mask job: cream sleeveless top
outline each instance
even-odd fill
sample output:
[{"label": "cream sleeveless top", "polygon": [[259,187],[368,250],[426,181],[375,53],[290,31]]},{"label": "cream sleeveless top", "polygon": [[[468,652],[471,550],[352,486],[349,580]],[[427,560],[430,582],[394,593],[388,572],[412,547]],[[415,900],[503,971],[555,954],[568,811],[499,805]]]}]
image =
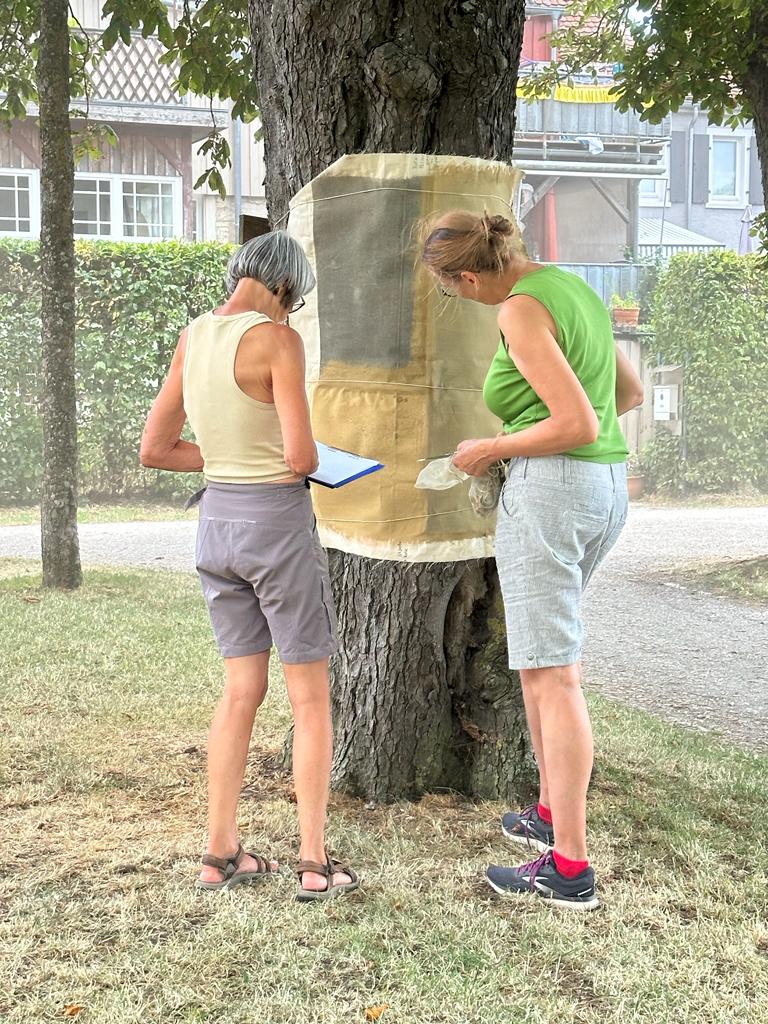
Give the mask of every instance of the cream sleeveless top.
[{"label": "cream sleeveless top", "polygon": [[283,439],[278,415],[274,405],[253,399],[240,389],[235,378],[235,358],[240,341],[245,332],[259,324],[272,322],[265,315],[253,312],[219,316],[208,311],[188,326],[183,372],[183,396],[184,408],[202,454],[206,480],[219,483],[267,483],[286,479],[294,475],[285,462]]}]

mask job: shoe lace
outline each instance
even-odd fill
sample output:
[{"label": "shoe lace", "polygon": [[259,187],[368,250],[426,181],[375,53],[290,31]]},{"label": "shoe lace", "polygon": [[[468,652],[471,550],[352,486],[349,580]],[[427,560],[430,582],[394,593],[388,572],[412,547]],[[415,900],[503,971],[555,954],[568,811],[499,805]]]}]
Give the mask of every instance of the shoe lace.
[{"label": "shoe lace", "polygon": [[553,861],[552,851],[548,851],[535,860],[525,863],[518,869],[521,874],[526,873],[529,875],[529,886],[531,890],[535,890],[535,884],[537,875],[545,866],[549,866]]}]

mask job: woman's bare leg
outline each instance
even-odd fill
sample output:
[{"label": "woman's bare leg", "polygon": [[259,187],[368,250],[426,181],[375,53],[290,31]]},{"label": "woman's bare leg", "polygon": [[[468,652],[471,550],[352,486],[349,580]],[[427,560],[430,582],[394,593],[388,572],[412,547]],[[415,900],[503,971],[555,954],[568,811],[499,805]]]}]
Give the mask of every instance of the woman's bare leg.
[{"label": "woman's bare leg", "polygon": [[557,852],[569,859],[579,861],[587,859],[586,832],[586,797],[593,764],[593,745],[591,725],[582,688],[580,664],[570,666],[525,670],[520,672],[527,707],[531,702],[537,709],[548,790],[549,806],[552,812]]},{"label": "woman's bare leg", "polygon": [[538,705],[527,688],[523,685],[523,696],[528,726],[539,775],[539,802],[549,808],[549,795],[544,752],[541,733],[541,725]]},{"label": "woman's bare leg", "polygon": [[[215,856],[224,858],[232,856],[238,848],[239,842],[236,813],[246,765],[249,746],[256,712],[264,700],[268,685],[269,651],[254,655],[225,659],[226,684],[209,732],[208,757],[209,832],[207,852]],[[218,882],[223,875],[218,869],[203,866],[200,877],[203,881]],[[240,870],[257,870],[257,864],[250,858],[244,858],[240,866]]]},{"label": "woman's bare leg", "polygon": [[[304,664],[283,664],[288,692],[294,715],[293,764],[294,785],[297,799],[300,837],[300,859],[325,863],[325,828],[332,755],[332,729],[328,669],[328,658]],[[307,872],[303,877],[304,888],[322,890],[327,886],[325,878],[319,874]],[[350,881],[348,876],[338,873],[333,879],[338,884]]]}]

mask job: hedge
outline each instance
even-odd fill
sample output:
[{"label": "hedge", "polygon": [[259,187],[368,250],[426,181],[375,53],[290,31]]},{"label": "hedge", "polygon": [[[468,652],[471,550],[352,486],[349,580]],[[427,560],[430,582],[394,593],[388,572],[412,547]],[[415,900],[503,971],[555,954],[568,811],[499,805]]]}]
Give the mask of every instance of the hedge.
[{"label": "hedge", "polygon": [[[166,373],[179,333],[191,319],[223,301],[223,271],[233,247],[221,244],[77,242],[77,338],[76,347],[81,495],[90,498],[133,496],[175,498],[195,487],[198,477],[144,470],[138,464],[139,441],[147,411]],[[37,242],[0,241],[0,501],[4,503],[36,501],[39,495],[41,476],[41,425],[39,409],[40,297]]]},{"label": "hedge", "polygon": [[683,442],[672,441],[662,432],[643,452],[643,461],[651,481],[660,485],[710,491],[752,488],[768,490],[768,305],[768,270],[761,256],[740,256],[727,250],[704,254],[682,254],[674,257],[660,279],[654,299],[654,321],[657,348],[663,363],[683,365]]}]

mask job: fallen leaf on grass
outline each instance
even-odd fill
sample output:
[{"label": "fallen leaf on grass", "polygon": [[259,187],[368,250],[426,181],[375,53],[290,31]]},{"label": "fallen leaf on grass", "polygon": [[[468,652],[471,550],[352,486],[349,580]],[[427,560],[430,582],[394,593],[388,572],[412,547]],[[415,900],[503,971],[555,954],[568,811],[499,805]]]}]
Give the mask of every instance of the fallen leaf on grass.
[{"label": "fallen leaf on grass", "polygon": [[65,1017],[75,1017],[79,1015],[84,1008],[81,1004],[66,1004],[63,1010]]},{"label": "fallen leaf on grass", "polygon": [[365,1017],[366,1021],[376,1021],[380,1019],[384,1013],[389,1008],[389,1004],[382,1004],[370,1007],[365,1009]]},{"label": "fallen leaf on grass", "polygon": [[37,604],[42,602],[42,598],[37,596],[27,595],[22,595],[22,600],[27,603]]}]

